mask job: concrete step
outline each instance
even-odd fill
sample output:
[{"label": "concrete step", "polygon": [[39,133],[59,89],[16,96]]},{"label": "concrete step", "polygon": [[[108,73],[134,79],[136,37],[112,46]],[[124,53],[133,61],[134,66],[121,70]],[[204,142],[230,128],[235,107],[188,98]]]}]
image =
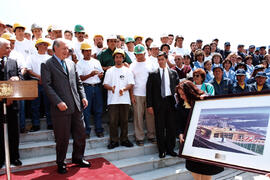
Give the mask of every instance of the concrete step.
[{"label": "concrete step", "polygon": [[180,180],[193,180],[193,179],[189,171],[187,170],[186,170],[184,162],[179,164],[173,165],[168,167],[157,169],[150,171],[130,176],[135,180]]},{"label": "concrete step", "polygon": [[[54,140],[46,140],[48,141],[30,142],[21,143],[19,147],[20,155],[21,159],[33,158],[36,157],[48,155],[53,154],[57,153],[56,152],[55,150],[56,144]],[[89,138],[91,139],[86,139],[86,145],[85,149],[87,150],[99,148],[103,147],[107,147],[109,140],[109,135],[107,135],[102,138],[94,137]],[[68,152],[72,152],[73,141],[74,140],[70,139],[68,148]],[[134,142],[134,134],[132,133],[131,132],[128,136],[130,140],[130,141]]]},{"label": "concrete step", "polygon": [[264,176],[259,174],[247,172],[234,169],[226,168],[224,168],[226,169],[222,172],[218,174],[213,176],[213,180],[256,180],[258,177],[259,179],[264,177]]},{"label": "concrete step", "polygon": [[[121,146],[114,149],[110,150],[105,147],[97,148],[93,149],[89,149],[85,151],[85,159],[91,159],[99,157],[103,157],[109,161],[118,161],[123,159],[127,159],[137,157],[153,154],[157,154],[157,149],[156,145],[148,143],[147,143],[143,146],[139,146],[135,145],[134,147],[130,148],[125,147]],[[22,159],[23,166],[19,167],[12,167],[11,172],[15,172],[34,169],[39,168],[55,165],[56,154],[50,154],[50,155],[33,157],[32,158]],[[68,153],[67,154],[67,163],[71,162],[71,157],[72,153],[70,152]],[[0,174],[4,174],[5,172],[5,168],[1,169],[0,170]]]},{"label": "concrete step", "polygon": [[[49,141],[54,140],[54,134],[52,130],[41,129],[40,131],[33,132],[21,133],[20,136],[20,143],[31,142]],[[107,135],[109,134],[109,128],[108,124],[104,124],[102,125],[104,129],[104,134]],[[128,122],[128,131],[132,133],[133,131],[134,133],[134,124],[130,122],[129,124]],[[91,132],[90,137],[96,137],[94,129],[94,126],[91,126]],[[120,133],[120,130],[119,131]]]},{"label": "concrete step", "polygon": [[132,158],[127,158],[119,160],[114,161],[110,162],[115,165],[120,169],[130,176],[133,175],[144,172],[149,171],[160,168],[167,167],[184,162],[184,159],[176,157],[173,157],[168,155],[164,158],[160,159],[157,152],[154,154],[140,156]]}]

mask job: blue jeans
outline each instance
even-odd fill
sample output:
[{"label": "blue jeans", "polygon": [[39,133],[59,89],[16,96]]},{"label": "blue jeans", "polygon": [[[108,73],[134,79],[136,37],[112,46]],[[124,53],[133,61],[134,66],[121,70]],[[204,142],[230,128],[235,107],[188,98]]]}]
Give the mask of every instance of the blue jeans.
[{"label": "blue jeans", "polygon": [[88,104],[87,108],[83,110],[85,125],[87,135],[88,133],[89,135],[91,131],[90,124],[91,113],[92,111],[94,116],[95,132],[98,133],[103,132],[102,123],[103,102],[102,96],[102,92],[101,87],[97,86],[84,86],[85,91],[87,100],[88,100]]},{"label": "blue jeans", "polygon": [[19,102],[18,100],[19,106],[19,114],[20,128],[21,129],[25,128],[25,101],[24,100],[20,100]]},{"label": "blue jeans", "polygon": [[47,121],[47,125],[52,125],[50,112],[50,108],[49,101],[43,89],[43,86],[38,84],[38,97],[31,102],[32,118],[33,127],[34,126],[40,126],[40,98],[43,97],[44,105],[45,109],[45,113]]}]

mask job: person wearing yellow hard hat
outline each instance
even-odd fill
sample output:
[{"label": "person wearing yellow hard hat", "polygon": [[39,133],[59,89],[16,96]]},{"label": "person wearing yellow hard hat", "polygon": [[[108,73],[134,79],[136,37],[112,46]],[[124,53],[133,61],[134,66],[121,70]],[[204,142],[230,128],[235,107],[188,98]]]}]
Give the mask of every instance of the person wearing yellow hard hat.
[{"label": "person wearing yellow hard hat", "polygon": [[41,97],[43,97],[43,102],[44,104],[47,123],[47,127],[48,131],[53,129],[52,124],[50,113],[50,107],[48,99],[45,93],[44,92],[41,80],[41,64],[46,62],[47,60],[51,58],[51,56],[47,54],[48,46],[52,45],[51,44],[50,40],[45,38],[40,38],[36,40],[35,46],[37,49],[37,53],[30,55],[27,60],[26,67],[28,74],[30,74],[31,78],[38,81],[38,97],[35,99],[31,101],[32,124],[32,127],[30,131],[34,132],[40,130],[40,107]]},{"label": "person wearing yellow hard hat", "polygon": [[134,37],[135,42],[135,46],[138,44],[142,44],[143,38],[142,36],[136,35]]},{"label": "person wearing yellow hard hat", "polygon": [[92,57],[96,58],[99,53],[103,50],[104,50],[104,46],[103,43],[104,39],[102,35],[98,34],[95,34],[93,38],[94,44],[92,51]]},{"label": "person wearing yellow hard hat", "polygon": [[84,118],[86,133],[87,138],[90,138],[91,129],[90,127],[90,123],[91,115],[94,115],[95,132],[98,138],[104,137],[102,123],[103,103],[102,92],[101,79],[103,76],[103,72],[104,72],[101,65],[99,61],[91,57],[91,53],[92,49],[89,43],[88,43],[84,41],[81,45],[81,50],[83,55],[83,59],[79,61],[76,65],[78,73],[83,83],[84,88],[88,102],[88,107],[84,109],[83,114],[84,114]]},{"label": "person wearing yellow hard hat", "polygon": [[[126,55],[123,49],[115,49],[112,55],[114,59],[115,65],[107,70],[104,80],[103,84],[104,88],[108,90],[108,96],[107,100],[109,117],[110,117],[110,121],[109,125],[110,131],[110,141],[107,147],[108,149],[112,149],[119,146],[119,140],[121,146],[129,147],[133,147],[133,144],[129,141],[128,136],[128,118],[129,108],[131,103],[130,98],[129,91],[133,86],[135,84],[134,80],[133,75],[130,69],[124,66],[124,59]],[[119,139],[118,130],[118,126],[120,124],[121,136]]]}]

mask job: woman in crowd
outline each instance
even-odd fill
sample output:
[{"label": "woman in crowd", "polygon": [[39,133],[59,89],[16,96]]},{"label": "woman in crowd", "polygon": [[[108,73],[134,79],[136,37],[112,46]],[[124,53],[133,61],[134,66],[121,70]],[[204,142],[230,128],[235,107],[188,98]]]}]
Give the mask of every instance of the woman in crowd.
[{"label": "woman in crowd", "polygon": [[194,71],[193,72],[193,79],[194,83],[197,87],[198,88],[207,94],[207,95],[214,96],[214,88],[210,83],[206,83],[204,82],[206,77],[206,72],[201,68],[199,68]]},{"label": "woman in crowd", "polygon": [[194,69],[203,68],[204,64],[203,66],[205,56],[204,51],[203,51],[199,49],[195,51],[195,56]]},{"label": "woman in crowd", "polygon": [[236,59],[237,61],[237,55],[238,57],[237,53],[230,53],[227,58],[228,59],[232,62],[232,64],[231,69],[234,70],[235,70],[235,66],[237,65]]},{"label": "woman in crowd", "polygon": [[249,74],[249,78],[254,70],[254,67],[252,63],[253,61],[253,57],[250,55],[249,55],[245,57],[245,63],[247,66],[247,73]]},{"label": "woman in crowd", "polygon": [[[180,100],[178,101],[183,103],[177,105],[178,110],[181,114],[181,116],[179,116],[180,120],[180,131],[179,138],[181,145],[184,141],[184,131],[186,127],[188,116],[191,108],[194,104],[196,100],[202,99],[206,95],[203,91],[196,87],[192,82],[188,80],[185,80],[180,83],[179,84],[176,88],[177,95],[175,96]],[[205,163],[195,162],[190,160],[186,160],[186,168],[190,171],[192,175],[195,180],[211,180],[212,178],[211,176],[219,173],[223,171],[225,169],[224,168],[213,165],[203,164]]]},{"label": "woman in crowd", "polygon": [[235,73],[232,69],[231,66],[232,68],[232,63],[229,59],[225,59],[222,64],[224,69],[223,78],[227,78],[231,80],[233,82],[235,82]]},{"label": "woman in crowd", "polygon": [[212,69],[212,64],[211,60],[206,60],[208,61],[204,61],[204,69],[206,73],[206,77],[204,82],[206,82],[206,83],[212,80],[214,77]]},{"label": "woman in crowd", "polygon": [[220,53],[213,53],[212,56],[212,65],[215,66],[222,66],[222,57]]},{"label": "woman in crowd", "polygon": [[194,69],[194,65],[191,60],[191,56],[189,55],[184,55],[183,58],[183,62],[185,66],[189,66],[193,71]]}]

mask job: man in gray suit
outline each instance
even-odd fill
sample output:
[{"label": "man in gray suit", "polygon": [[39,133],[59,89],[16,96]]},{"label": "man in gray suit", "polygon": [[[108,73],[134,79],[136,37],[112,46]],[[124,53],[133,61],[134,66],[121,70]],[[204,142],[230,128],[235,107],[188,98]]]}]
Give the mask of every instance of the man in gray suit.
[{"label": "man in gray suit", "polygon": [[41,66],[41,77],[45,92],[47,95],[51,104],[51,114],[56,143],[56,162],[58,166],[58,173],[63,174],[67,172],[65,163],[64,162],[66,155],[69,142],[70,131],[74,140],[73,145],[72,162],[79,165],[81,167],[90,167],[90,163],[82,159],[83,158],[85,147],[85,138],[86,138],[82,112],[83,108],[86,108],[88,104],[82,83],[77,73],[75,64],[70,60],[66,59],[68,56],[68,47],[66,41],[63,39],[56,39],[53,44],[54,55],[44,63]]}]

